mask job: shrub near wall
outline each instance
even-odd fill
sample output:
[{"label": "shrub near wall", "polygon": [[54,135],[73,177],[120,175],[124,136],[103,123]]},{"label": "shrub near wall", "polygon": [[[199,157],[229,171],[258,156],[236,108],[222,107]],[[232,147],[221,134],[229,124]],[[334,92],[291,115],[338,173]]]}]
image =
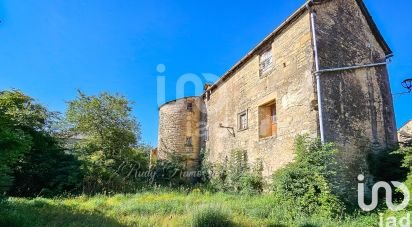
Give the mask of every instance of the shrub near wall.
[{"label": "shrub near wall", "polygon": [[[411,195],[412,193],[412,147],[406,147],[401,149],[401,152],[405,155],[404,158],[403,163],[402,161],[403,166],[409,170],[409,173],[405,182],[405,184],[408,188],[410,192]],[[408,210],[412,210],[412,207],[411,202],[408,207]]]},{"label": "shrub near wall", "polygon": [[229,157],[222,163],[213,165],[208,167],[212,173],[210,177],[210,183],[213,188],[218,191],[234,192],[238,193],[249,194],[257,194],[262,192],[264,187],[264,181],[262,175],[262,167],[260,163],[256,163],[252,164],[248,163],[247,156],[247,152],[244,150],[237,149],[231,151]]},{"label": "shrub near wall", "polygon": [[344,209],[344,204],[337,196],[333,194],[333,189],[336,185],[333,181],[335,174],[334,170],[338,167],[335,159],[336,149],[332,144],[328,144],[322,145],[319,140],[312,140],[305,137],[298,137],[296,140],[296,157],[295,162],[290,164],[285,168],[274,173],[273,178],[273,187],[274,195],[280,202],[284,203],[289,210],[287,213],[291,216],[296,216],[302,213],[306,215],[311,215],[316,214],[323,217],[333,217],[342,216]]}]

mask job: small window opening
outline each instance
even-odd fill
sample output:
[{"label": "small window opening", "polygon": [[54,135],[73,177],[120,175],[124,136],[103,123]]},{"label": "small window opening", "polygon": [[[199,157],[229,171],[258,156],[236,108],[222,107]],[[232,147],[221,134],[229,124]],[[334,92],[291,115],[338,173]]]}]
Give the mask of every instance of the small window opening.
[{"label": "small window opening", "polygon": [[190,147],[192,146],[192,137],[186,137],[186,142],[185,146]]},{"label": "small window opening", "polygon": [[272,49],[270,49],[264,52],[260,55],[260,75],[261,77],[267,75],[272,69],[273,64]]},{"label": "small window opening", "polygon": [[188,111],[192,112],[193,110],[193,103],[187,103],[187,111]]},{"label": "small window opening", "polygon": [[238,116],[238,123],[239,121],[238,126],[239,126],[238,129],[241,130],[246,130],[248,127],[248,118],[247,111],[245,111],[241,113]]}]

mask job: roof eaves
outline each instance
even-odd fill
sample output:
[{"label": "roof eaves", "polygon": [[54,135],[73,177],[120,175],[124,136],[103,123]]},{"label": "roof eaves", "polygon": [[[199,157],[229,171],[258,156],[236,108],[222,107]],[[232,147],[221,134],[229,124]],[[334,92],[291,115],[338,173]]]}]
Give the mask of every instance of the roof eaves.
[{"label": "roof eaves", "polygon": [[248,60],[261,48],[270,40],[277,36],[280,32],[293,22],[296,18],[300,17],[306,10],[308,4],[312,1],[308,0],[310,1],[307,1],[297,10],[280,25],[263,40],[257,46],[247,53],[247,55],[240,60],[231,68],[217,81],[211,86],[210,90],[214,90],[215,89],[238,69]]},{"label": "roof eaves", "polygon": [[402,127],[401,126],[399,130],[401,130],[405,127],[412,123],[412,120],[407,121]]},{"label": "roof eaves", "polygon": [[383,49],[386,55],[390,55],[393,54],[393,53],[389,46],[382,35],[367,8],[363,0],[356,0],[364,15],[373,33],[377,39],[377,40]]},{"label": "roof eaves", "polygon": [[188,97],[184,97],[171,100],[166,102],[158,107],[158,111],[159,110],[163,107],[169,104],[176,102],[180,100],[195,99],[201,97],[199,96],[186,96]]}]

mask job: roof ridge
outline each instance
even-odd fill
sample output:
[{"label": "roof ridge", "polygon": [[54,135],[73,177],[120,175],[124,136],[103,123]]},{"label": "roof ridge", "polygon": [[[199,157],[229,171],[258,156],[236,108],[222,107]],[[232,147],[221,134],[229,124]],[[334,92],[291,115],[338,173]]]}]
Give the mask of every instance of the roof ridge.
[{"label": "roof ridge", "polygon": [[401,126],[399,130],[400,130],[406,126],[410,123],[412,123],[412,119],[409,120],[404,124]]}]

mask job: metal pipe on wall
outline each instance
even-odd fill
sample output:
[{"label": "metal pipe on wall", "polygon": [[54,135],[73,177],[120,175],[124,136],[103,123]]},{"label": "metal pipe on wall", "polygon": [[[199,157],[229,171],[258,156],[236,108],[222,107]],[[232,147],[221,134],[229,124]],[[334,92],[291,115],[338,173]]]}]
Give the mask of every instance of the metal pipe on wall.
[{"label": "metal pipe on wall", "polygon": [[314,73],[317,74],[328,72],[344,71],[349,70],[364,68],[368,68],[372,67],[381,66],[389,64],[388,62],[382,62],[380,63],[375,63],[362,65],[358,65],[343,67],[327,69],[318,70]]},{"label": "metal pipe on wall", "polygon": [[311,7],[310,9],[309,3],[307,6],[309,10],[310,14],[311,22],[311,27],[313,44],[314,52],[315,70],[316,70],[315,74],[316,78],[317,94],[318,104],[319,124],[321,142],[324,143],[325,141],[324,131],[323,114],[323,106],[321,90],[320,73],[319,59],[318,52],[317,42],[316,29],[315,17],[316,17],[315,13]]}]

